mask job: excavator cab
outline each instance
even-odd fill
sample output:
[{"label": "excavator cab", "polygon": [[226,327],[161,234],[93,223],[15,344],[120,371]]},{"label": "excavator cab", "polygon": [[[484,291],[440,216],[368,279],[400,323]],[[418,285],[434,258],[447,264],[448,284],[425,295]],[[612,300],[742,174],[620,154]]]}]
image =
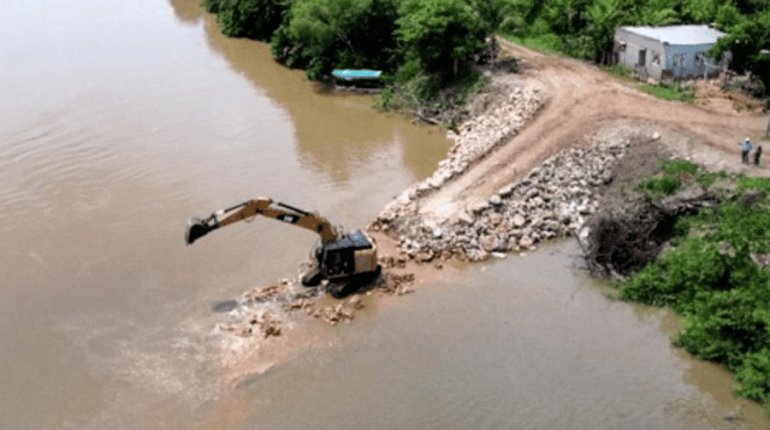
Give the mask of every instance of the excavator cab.
[{"label": "excavator cab", "polygon": [[[333,297],[343,297],[352,291],[375,280],[380,274],[381,268],[377,261],[377,254],[376,243],[360,230],[355,230],[348,233],[337,241],[323,245],[318,253],[318,271],[320,275],[314,280],[303,276],[303,284],[309,285],[314,281],[322,279],[327,279],[331,285],[327,288]],[[310,284],[305,281],[311,281]]]},{"label": "excavator cab", "polygon": [[331,281],[341,277],[359,273],[372,272],[376,270],[377,263],[376,258],[376,247],[372,240],[365,235],[361,230],[354,230],[347,234],[341,239],[335,242],[328,244],[323,247],[321,258],[325,277]]}]

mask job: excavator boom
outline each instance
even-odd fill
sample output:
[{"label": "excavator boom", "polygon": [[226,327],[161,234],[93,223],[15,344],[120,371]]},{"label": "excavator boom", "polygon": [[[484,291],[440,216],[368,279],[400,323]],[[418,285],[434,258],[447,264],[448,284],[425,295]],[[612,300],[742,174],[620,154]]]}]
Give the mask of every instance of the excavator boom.
[{"label": "excavator boom", "polygon": [[326,218],[283,203],[277,202],[265,197],[259,197],[228,208],[214,212],[206,219],[192,218],[189,223],[185,236],[185,240],[188,245],[193,243],[198,239],[213,230],[255,217],[259,215],[295,225],[313,231],[320,236],[322,243],[330,243],[339,239],[337,231]]}]

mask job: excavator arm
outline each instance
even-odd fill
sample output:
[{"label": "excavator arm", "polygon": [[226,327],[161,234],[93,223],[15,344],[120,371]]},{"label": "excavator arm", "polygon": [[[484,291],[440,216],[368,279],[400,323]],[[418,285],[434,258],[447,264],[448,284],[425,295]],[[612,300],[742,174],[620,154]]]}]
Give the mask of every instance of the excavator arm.
[{"label": "excavator arm", "polygon": [[313,231],[319,235],[323,244],[331,243],[339,239],[338,232],[326,218],[283,203],[277,202],[265,197],[258,197],[234,206],[214,212],[208,217],[204,219],[194,218],[190,220],[185,236],[185,240],[188,245],[193,243],[198,239],[213,230],[242,221],[251,219],[258,215],[272,218]]}]

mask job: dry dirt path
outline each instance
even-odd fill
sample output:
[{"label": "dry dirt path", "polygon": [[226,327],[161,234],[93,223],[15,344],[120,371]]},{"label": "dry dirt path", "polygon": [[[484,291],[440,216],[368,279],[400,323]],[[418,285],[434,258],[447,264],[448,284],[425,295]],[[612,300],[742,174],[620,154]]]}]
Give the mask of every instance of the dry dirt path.
[{"label": "dry dirt path", "polygon": [[745,136],[759,137],[764,133],[767,119],[764,115],[753,113],[718,112],[695,105],[661,100],[623,84],[597,67],[580,61],[558,56],[543,55],[501,39],[501,50],[520,59],[521,73],[514,78],[522,83],[541,89],[547,97],[544,106],[535,118],[516,136],[498,147],[464,174],[423,198],[420,204],[420,215],[437,221],[451,219],[469,205],[490,195],[556,152],[583,142],[604,125],[622,119],[634,119],[652,122],[706,145],[703,149],[723,154],[726,160],[737,157],[737,142]]}]

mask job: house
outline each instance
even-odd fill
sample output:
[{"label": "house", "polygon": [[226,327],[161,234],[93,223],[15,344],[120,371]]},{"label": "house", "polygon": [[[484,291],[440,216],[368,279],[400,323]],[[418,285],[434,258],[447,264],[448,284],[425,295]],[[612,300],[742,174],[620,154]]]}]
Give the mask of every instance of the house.
[{"label": "house", "polygon": [[668,79],[686,79],[717,76],[729,63],[729,54],[719,63],[705,55],[724,34],[706,25],[682,25],[680,26],[652,27],[619,27],[615,33],[615,62],[635,71],[638,77],[644,80],[651,78],[658,81]]}]

